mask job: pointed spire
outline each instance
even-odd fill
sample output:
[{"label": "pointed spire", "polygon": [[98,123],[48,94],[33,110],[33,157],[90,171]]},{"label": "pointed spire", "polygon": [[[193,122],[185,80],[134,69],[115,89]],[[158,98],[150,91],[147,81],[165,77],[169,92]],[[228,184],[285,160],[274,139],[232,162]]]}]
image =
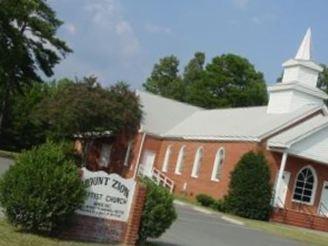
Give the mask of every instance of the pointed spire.
[{"label": "pointed spire", "polygon": [[299,48],[295,57],[295,59],[302,60],[310,60],[311,58],[311,28],[308,28],[306,33]]}]

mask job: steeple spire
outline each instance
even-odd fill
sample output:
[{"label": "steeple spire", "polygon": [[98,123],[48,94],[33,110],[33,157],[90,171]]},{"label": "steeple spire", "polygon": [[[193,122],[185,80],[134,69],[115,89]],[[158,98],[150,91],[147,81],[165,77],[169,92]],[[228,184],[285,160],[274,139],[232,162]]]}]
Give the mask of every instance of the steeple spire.
[{"label": "steeple spire", "polygon": [[306,33],[299,48],[295,57],[295,59],[300,60],[310,60],[311,58],[311,28],[308,28]]}]

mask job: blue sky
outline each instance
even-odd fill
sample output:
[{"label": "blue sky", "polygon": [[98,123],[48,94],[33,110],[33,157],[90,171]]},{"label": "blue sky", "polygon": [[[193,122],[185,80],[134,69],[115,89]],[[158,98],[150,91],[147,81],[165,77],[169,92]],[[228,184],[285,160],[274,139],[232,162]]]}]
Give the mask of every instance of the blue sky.
[{"label": "blue sky", "polygon": [[233,53],[246,57],[259,71],[263,72],[268,83],[273,83],[280,74],[282,62],[294,56],[305,32],[308,27],[312,27],[313,46],[313,59],[319,62],[328,64],[328,1],[324,0],[178,0],[58,0],[49,0],[50,4],[65,23],[59,30],[58,35],[68,42],[74,53],[69,55],[63,62],[55,67],[56,78],[92,75],[96,75],[104,85],[110,85],[119,80],[124,80],[131,84],[133,88],[140,88],[142,84],[150,73],[153,66],[161,57],[172,54],[176,55],[180,61],[180,71],[197,50],[205,52],[207,63],[215,56],[225,53]]}]

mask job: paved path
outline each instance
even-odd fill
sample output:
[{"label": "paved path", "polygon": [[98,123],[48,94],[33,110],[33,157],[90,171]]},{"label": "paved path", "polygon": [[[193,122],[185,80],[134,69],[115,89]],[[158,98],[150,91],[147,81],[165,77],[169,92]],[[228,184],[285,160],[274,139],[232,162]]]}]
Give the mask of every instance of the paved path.
[{"label": "paved path", "polygon": [[189,205],[176,204],[178,215],[178,219],[166,233],[160,238],[151,242],[150,245],[159,246],[165,245],[172,246],[184,245],[189,246],[295,246],[304,245],[299,242],[273,235],[253,229],[247,227],[237,222],[239,221],[231,221],[223,220],[220,215],[213,213],[198,211]]},{"label": "paved path", "polygon": [[9,166],[12,165],[14,161],[10,159],[0,157],[0,177],[7,169],[8,171]]}]

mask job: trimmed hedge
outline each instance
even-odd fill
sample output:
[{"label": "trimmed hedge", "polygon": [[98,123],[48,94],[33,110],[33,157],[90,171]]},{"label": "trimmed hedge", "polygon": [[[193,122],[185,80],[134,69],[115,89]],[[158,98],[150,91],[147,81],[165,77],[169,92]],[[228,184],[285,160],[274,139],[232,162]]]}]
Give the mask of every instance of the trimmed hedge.
[{"label": "trimmed hedge", "polygon": [[157,238],[161,236],[171,225],[177,217],[177,215],[173,203],[173,197],[168,190],[160,186],[159,186],[146,177],[143,181],[147,188],[146,200],[141,220],[141,223],[139,231],[139,242],[145,242],[149,238]]},{"label": "trimmed hedge", "polygon": [[224,201],[222,200],[217,200],[210,196],[206,194],[198,194],[196,197],[197,202],[201,205],[205,207],[209,207],[215,210],[217,210],[223,212],[224,210]]},{"label": "trimmed hedge", "polygon": [[271,204],[272,188],[270,182],[270,172],[268,164],[263,154],[259,154],[252,152],[247,152],[241,159],[234,170],[231,174],[231,182],[230,182],[228,195],[226,196],[224,204],[227,211],[243,217],[261,220],[268,220],[271,209]]},{"label": "trimmed hedge", "polygon": [[18,156],[15,164],[5,173],[0,182],[0,202],[6,213],[8,220],[14,225],[29,231],[50,233],[67,224],[67,222],[71,217],[76,209],[83,203],[85,195],[85,188],[78,174],[78,169],[72,159],[67,154],[67,146],[50,142],[44,144],[29,151],[24,152]]}]

